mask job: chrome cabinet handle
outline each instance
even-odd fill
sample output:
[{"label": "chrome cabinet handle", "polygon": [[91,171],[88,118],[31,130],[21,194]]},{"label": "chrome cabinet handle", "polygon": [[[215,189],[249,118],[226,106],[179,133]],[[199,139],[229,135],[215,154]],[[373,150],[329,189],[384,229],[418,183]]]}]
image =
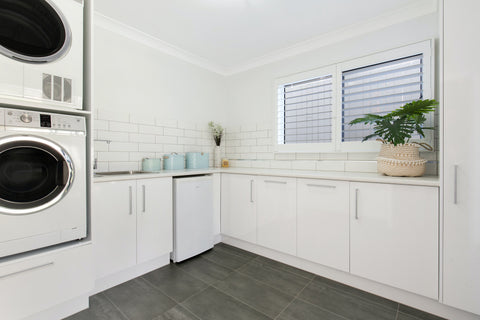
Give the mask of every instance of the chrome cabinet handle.
[{"label": "chrome cabinet handle", "polygon": [[16,271],[3,275],[0,276],[0,279],[8,278],[9,277],[22,273],[49,266],[54,265],[54,264],[53,260],[52,262],[49,262],[39,265],[28,268],[22,270]]},{"label": "chrome cabinet handle", "polygon": [[337,186],[328,185],[312,184],[307,184],[308,187],[315,187],[324,188],[335,189],[336,187]]},{"label": "chrome cabinet handle", "polygon": [[360,190],[356,189],[355,190],[355,219],[357,220],[359,219],[358,210],[358,191]]},{"label": "chrome cabinet handle", "polygon": [[129,215],[132,215],[133,213],[133,209],[132,192],[132,186],[129,186]]},{"label": "chrome cabinet handle", "polygon": [[282,181],[268,180],[264,180],[265,183],[269,183],[280,184],[287,184],[287,183],[286,181]]},{"label": "chrome cabinet handle", "polygon": [[251,203],[255,202],[253,200],[253,186],[254,180],[250,180],[250,201]]},{"label": "chrome cabinet handle", "polygon": [[142,185],[143,203],[143,208],[142,212],[145,212],[146,208],[146,186],[144,185]]},{"label": "chrome cabinet handle", "polygon": [[453,203],[456,205],[458,202],[458,185],[457,187],[458,179],[458,165],[454,165],[454,192]]}]

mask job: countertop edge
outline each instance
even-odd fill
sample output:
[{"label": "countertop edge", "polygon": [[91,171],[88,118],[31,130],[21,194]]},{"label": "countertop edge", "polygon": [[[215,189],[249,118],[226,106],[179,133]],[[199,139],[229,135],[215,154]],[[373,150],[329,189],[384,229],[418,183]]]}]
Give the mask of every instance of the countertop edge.
[{"label": "countertop edge", "polygon": [[309,179],[316,179],[361,182],[382,183],[408,185],[439,187],[440,181],[438,176],[408,177],[391,177],[376,173],[348,172],[322,171],[289,170],[275,169],[236,168],[235,168],[210,168],[206,169],[195,169],[175,170],[147,173],[143,173],[128,175],[100,176],[94,177],[93,182],[95,183],[156,178],[167,177],[189,176],[219,173],[242,174],[249,175],[270,176],[289,177]]}]

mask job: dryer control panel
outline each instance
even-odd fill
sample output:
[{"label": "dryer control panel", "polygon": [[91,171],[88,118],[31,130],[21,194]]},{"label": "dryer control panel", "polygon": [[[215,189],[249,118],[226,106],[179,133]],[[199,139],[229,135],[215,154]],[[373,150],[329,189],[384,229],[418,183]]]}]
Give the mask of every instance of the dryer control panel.
[{"label": "dryer control panel", "polygon": [[44,112],[31,111],[27,110],[9,109],[3,109],[1,113],[4,117],[4,125],[7,127],[13,127],[45,129],[49,129],[71,131],[78,131],[85,132],[85,118],[81,116],[67,115]]}]

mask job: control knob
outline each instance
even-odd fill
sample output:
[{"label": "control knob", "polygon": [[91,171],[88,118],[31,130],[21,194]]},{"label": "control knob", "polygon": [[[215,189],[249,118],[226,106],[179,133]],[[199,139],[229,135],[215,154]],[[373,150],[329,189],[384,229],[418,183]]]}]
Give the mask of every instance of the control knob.
[{"label": "control knob", "polygon": [[20,120],[25,123],[31,123],[32,121],[33,120],[31,115],[25,113],[20,116]]}]

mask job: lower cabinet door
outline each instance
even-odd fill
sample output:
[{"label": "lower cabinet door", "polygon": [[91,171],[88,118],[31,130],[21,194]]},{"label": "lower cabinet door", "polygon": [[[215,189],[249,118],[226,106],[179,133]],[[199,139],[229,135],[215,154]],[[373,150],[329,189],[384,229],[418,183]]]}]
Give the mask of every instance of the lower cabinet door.
[{"label": "lower cabinet door", "polygon": [[93,288],[94,280],[92,254],[92,244],[87,244],[70,248],[66,248],[50,253],[43,253],[33,257],[21,258],[14,262],[0,264],[0,319],[16,320],[35,316],[35,314],[80,296],[89,294]]},{"label": "lower cabinet door", "polygon": [[171,252],[173,240],[172,203],[172,178],[163,178],[145,179],[137,180],[137,263],[145,262]]},{"label": "lower cabinet door", "polygon": [[296,255],[296,192],[296,178],[272,177],[257,177],[257,243],[262,246],[293,255]]},{"label": "lower cabinet door", "polygon": [[422,295],[434,299],[438,299],[438,227],[438,188],[430,187],[368,183],[350,183],[350,196],[351,233],[350,246],[351,250],[350,261],[350,273],[375,281]]},{"label": "lower cabinet door", "polygon": [[349,271],[349,183],[344,181],[338,181],[307,179],[297,179],[297,256],[304,259],[347,272]]},{"label": "lower cabinet door", "polygon": [[255,177],[247,175],[233,174],[222,174],[221,186],[222,190],[221,195],[221,233],[228,236],[253,243],[256,243],[256,228],[257,224],[256,220],[255,191]]},{"label": "lower cabinet door", "polygon": [[92,214],[92,237],[94,248],[96,279],[98,279],[136,265],[136,181],[131,181],[121,181],[94,183],[93,187]]}]

